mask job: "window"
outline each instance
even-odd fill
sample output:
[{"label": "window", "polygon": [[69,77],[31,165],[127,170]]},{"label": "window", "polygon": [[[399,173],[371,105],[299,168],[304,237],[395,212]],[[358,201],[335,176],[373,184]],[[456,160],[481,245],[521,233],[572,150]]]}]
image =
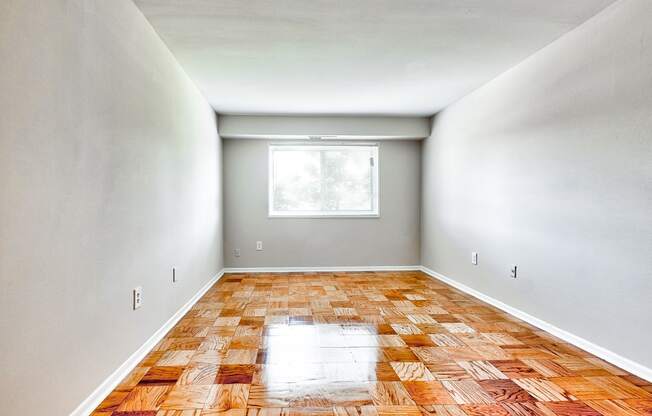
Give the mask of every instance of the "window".
[{"label": "window", "polygon": [[379,215],[378,202],[378,147],[374,145],[269,145],[269,216],[274,217],[295,217],[364,216],[371,217]]}]

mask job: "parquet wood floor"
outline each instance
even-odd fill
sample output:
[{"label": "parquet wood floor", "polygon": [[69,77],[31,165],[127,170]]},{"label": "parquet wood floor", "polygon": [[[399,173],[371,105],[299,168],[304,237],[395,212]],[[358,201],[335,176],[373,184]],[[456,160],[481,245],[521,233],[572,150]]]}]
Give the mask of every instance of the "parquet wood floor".
[{"label": "parquet wood floor", "polygon": [[205,295],[96,410],[93,416],[281,416],[302,415],[361,416],[418,415],[460,416],[488,415],[515,416],[618,415],[629,416],[652,415],[652,384],[615,367],[528,324],[418,272],[361,273],[227,274]]}]

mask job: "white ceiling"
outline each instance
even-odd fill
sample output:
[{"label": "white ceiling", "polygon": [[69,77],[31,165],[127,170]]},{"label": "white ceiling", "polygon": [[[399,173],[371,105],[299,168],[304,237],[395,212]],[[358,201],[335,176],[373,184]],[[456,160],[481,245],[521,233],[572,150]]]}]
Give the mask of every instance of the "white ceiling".
[{"label": "white ceiling", "polygon": [[216,110],[223,114],[306,114],[431,115],[519,62],[583,22],[610,4],[612,0],[134,0],[139,7]]}]

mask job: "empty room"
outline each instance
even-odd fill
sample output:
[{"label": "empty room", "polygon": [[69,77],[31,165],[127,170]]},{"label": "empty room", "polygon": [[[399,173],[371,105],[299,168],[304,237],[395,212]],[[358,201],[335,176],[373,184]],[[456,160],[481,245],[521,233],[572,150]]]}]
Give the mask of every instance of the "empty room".
[{"label": "empty room", "polygon": [[0,416],[652,416],[652,0],[0,0]]}]

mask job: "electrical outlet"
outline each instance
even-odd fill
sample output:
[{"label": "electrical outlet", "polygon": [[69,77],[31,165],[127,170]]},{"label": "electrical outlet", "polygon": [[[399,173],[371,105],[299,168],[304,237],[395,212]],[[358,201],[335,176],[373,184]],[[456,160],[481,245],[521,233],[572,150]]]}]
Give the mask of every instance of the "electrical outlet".
[{"label": "electrical outlet", "polygon": [[237,248],[233,250],[233,253],[234,257],[240,257],[240,255],[241,253],[239,248]]},{"label": "electrical outlet", "polygon": [[471,261],[473,265],[478,265],[478,253],[476,252],[472,252]]},{"label": "electrical outlet", "polygon": [[257,241],[256,244],[256,250],[258,251],[262,251],[263,249],[263,242],[261,241]]},{"label": "electrical outlet", "polygon": [[176,269],[174,268],[172,268],[172,281],[173,283],[177,282],[176,271]]},{"label": "electrical outlet", "polygon": [[133,308],[134,310],[139,309],[142,305],[142,286],[141,288],[140,286],[133,289]]},{"label": "electrical outlet", "polygon": [[512,278],[517,278],[517,265],[512,265],[510,270],[510,274]]}]

